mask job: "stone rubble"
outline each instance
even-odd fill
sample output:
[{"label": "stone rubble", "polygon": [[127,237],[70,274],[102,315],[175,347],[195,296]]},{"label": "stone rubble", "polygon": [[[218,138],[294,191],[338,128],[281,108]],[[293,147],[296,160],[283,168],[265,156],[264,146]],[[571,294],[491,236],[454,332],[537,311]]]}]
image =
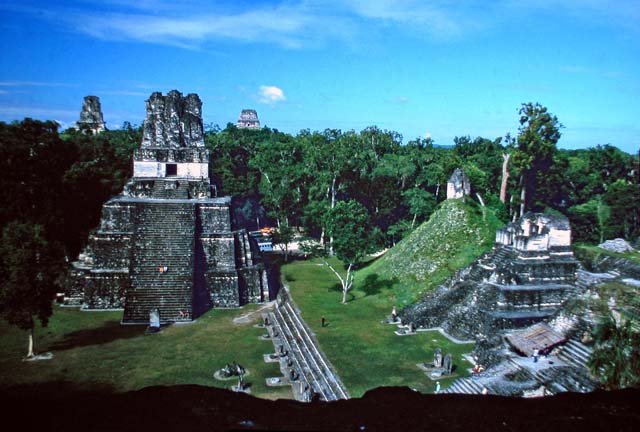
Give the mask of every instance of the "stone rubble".
[{"label": "stone rubble", "polygon": [[633,252],[635,249],[628,242],[621,238],[617,238],[612,240],[608,240],[598,245],[598,247],[611,252],[623,253],[628,252]]}]

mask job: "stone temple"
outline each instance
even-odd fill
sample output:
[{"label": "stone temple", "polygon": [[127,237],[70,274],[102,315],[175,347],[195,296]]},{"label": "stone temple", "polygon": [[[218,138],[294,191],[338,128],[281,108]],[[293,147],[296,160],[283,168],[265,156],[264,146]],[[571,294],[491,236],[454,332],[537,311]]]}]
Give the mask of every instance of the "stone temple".
[{"label": "stone temple", "polygon": [[237,127],[240,129],[260,129],[260,123],[258,119],[257,112],[252,109],[243,109],[237,122]]},{"label": "stone temple", "polygon": [[77,129],[85,131],[90,131],[94,134],[97,134],[107,129],[104,121],[99,98],[96,96],[84,96],[83,105],[78,122],[76,123]]},{"label": "stone temple", "polygon": [[404,322],[413,322],[417,325],[427,327],[441,326],[449,333],[462,339],[483,339],[503,330],[525,327],[553,317],[576,291],[575,281],[578,263],[571,249],[571,229],[567,217],[538,213],[527,213],[517,221],[497,230],[495,248],[457,274],[451,281],[439,287],[425,299],[403,310],[401,316]]},{"label": "stone temple", "polygon": [[468,177],[464,171],[460,168],[456,168],[447,183],[447,199],[458,199],[460,198],[464,199],[464,197],[470,195],[471,187],[470,181]]},{"label": "stone temple", "polygon": [[183,95],[175,90],[164,96],[156,91],[146,102],[146,115],[141,146],[133,155],[133,175],[121,194],[103,204],[100,226],[89,237],[87,247],[72,266],[70,287],[66,304],[82,306],[83,310],[124,308],[123,323],[148,323],[151,310],[158,309],[162,323],[192,320],[213,307],[234,307],[268,300],[267,278],[262,264],[257,261],[258,254],[245,230],[231,230],[230,197],[212,198],[208,172],[209,154],[204,144],[201,102],[196,94]]}]

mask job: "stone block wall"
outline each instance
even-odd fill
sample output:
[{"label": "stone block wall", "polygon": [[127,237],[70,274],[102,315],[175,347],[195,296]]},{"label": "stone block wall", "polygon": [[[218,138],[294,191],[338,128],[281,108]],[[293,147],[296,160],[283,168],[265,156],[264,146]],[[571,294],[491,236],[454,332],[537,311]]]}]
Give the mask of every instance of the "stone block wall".
[{"label": "stone block wall", "polygon": [[264,270],[261,265],[242,268],[238,270],[239,280],[239,285],[241,294],[241,300],[242,304],[253,303],[259,303],[268,300],[263,298],[263,274]]},{"label": "stone block wall", "polygon": [[117,270],[122,269],[128,269],[130,264],[131,248],[131,241],[132,235],[128,233],[120,233],[98,232],[90,236],[89,240],[93,251],[99,251],[99,253],[94,253],[93,263],[96,268]]},{"label": "stone block wall", "polygon": [[130,279],[128,270],[120,272],[91,272],[86,275],[85,279],[83,308],[91,310],[96,309],[121,309],[125,307],[126,298],[130,288]]},{"label": "stone block wall", "polygon": [[238,277],[238,272],[234,270],[225,272],[223,271],[208,270],[205,275],[207,284],[210,288],[211,303],[215,307],[237,307],[241,305],[241,301]]}]

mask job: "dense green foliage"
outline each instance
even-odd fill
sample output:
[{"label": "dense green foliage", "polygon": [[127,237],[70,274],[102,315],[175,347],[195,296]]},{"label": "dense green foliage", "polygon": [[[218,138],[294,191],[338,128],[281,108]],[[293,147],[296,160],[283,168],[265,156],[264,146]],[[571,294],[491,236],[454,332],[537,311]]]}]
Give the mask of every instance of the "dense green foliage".
[{"label": "dense green foliage", "polygon": [[0,286],[0,315],[10,323],[24,330],[29,330],[29,337],[27,357],[33,356],[33,331],[36,317],[42,325],[46,327],[52,312],[52,302],[57,292],[56,279],[60,273],[61,253],[55,250],[55,246],[44,238],[42,226],[13,221],[4,227],[0,241],[0,278],[3,282]]},{"label": "dense green foliage", "polygon": [[589,359],[588,365],[594,375],[598,376],[606,388],[610,390],[623,388],[640,386],[640,332],[634,329],[632,320],[623,318],[616,319],[610,312],[604,315],[594,331],[594,349]]},{"label": "dense green foliage", "polygon": [[[327,214],[340,201],[355,200],[367,210],[373,245],[380,248],[393,245],[429,218],[438,203],[444,200],[447,180],[456,167],[464,168],[471,181],[473,199],[478,195],[505,222],[518,212],[522,176],[528,178],[527,210],[555,209],[571,217],[576,240],[593,242],[615,237],[637,238],[640,225],[636,202],[640,194],[638,180],[638,156],[627,154],[610,145],[581,150],[560,150],[556,148],[560,124],[542,105],[528,103],[521,107],[520,133],[516,139],[456,137],[452,148],[436,147],[431,139],[415,139],[403,145],[399,134],[370,127],[360,132],[329,129],[319,132],[304,130],[294,136],[267,128],[257,130],[239,129],[230,123],[225,129],[209,128],[204,139],[211,153],[210,175],[219,195],[228,194],[234,197],[234,221],[241,226],[254,227],[280,223],[292,227],[303,227],[307,234],[327,242]],[[86,240],[88,232],[98,224],[101,203],[120,191],[131,174],[131,155],[141,140],[141,128],[125,123],[122,129],[103,132],[95,136],[70,129],[59,135],[55,123],[26,120],[10,124],[0,123],[0,162],[4,174],[0,190],[0,225],[19,220],[41,225],[47,239],[61,244],[68,258],[74,258]],[[503,204],[499,199],[502,160],[505,153],[512,153],[507,201]]]},{"label": "dense green foliage", "polygon": [[[300,228],[323,244],[346,239],[351,244],[354,237],[332,236],[331,214],[344,203],[351,202],[363,211],[363,221],[350,220],[351,226],[365,225],[367,250],[380,249],[394,245],[428,219],[445,197],[446,181],[456,167],[463,167],[473,183],[471,201],[484,203],[483,212],[505,222],[519,214],[519,197],[526,196],[525,209],[538,211],[550,208],[570,216],[576,241],[594,242],[613,237],[637,238],[640,231],[638,169],[638,156],[627,154],[609,145],[582,150],[559,150],[556,146],[561,125],[541,104],[522,104],[519,134],[516,139],[456,137],[452,148],[436,147],[431,139],[416,139],[403,144],[401,135],[369,126],[360,132],[329,129],[322,132],[303,130],[295,136],[267,128],[256,130],[239,129],[230,124],[224,129],[208,128],[204,141],[211,151],[210,176],[219,195],[230,194],[233,198],[235,225],[251,228],[267,225],[280,225],[284,245],[291,239],[290,228]],[[131,174],[131,155],[141,141],[141,128],[126,123],[121,129],[93,135],[71,129],[59,135],[56,123],[25,120],[8,124],[0,122],[0,168],[4,174],[0,182],[0,227],[15,221],[33,226],[52,250],[62,250],[63,254],[51,258],[59,264],[76,256],[86,241],[89,231],[98,225],[102,203],[120,191]],[[511,154],[507,199],[499,200],[503,158]],[[470,243],[460,243],[461,251],[468,250]]]}]

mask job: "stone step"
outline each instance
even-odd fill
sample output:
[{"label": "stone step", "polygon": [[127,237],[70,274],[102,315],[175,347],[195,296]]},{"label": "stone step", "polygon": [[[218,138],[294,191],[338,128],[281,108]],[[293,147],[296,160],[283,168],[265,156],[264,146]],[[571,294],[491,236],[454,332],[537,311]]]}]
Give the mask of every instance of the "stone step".
[{"label": "stone step", "polygon": [[271,316],[274,321],[274,326],[279,334],[279,339],[283,345],[289,349],[289,354],[299,368],[300,373],[313,390],[319,393],[323,400],[335,400],[349,397],[337,378],[329,367],[326,361],[317,349],[305,324],[289,304],[289,302],[277,307]]},{"label": "stone step", "polygon": [[462,378],[454,381],[450,387],[441,393],[447,393],[470,394],[482,394],[483,386],[476,382],[471,378]]},{"label": "stone step", "polygon": [[[156,307],[160,309],[160,318],[176,316],[182,310],[191,310],[193,298],[193,274],[195,231],[195,208],[194,204],[170,203],[155,203],[150,202],[140,204],[138,229],[133,238],[133,260],[131,270],[131,292],[127,299],[124,316],[124,322],[147,322],[149,310]],[[159,273],[158,267],[168,267],[168,273]]]},{"label": "stone step", "polygon": [[570,364],[580,367],[585,367],[590,355],[591,355],[592,349],[577,341],[570,339],[561,349],[558,353],[558,357],[564,361]]}]

